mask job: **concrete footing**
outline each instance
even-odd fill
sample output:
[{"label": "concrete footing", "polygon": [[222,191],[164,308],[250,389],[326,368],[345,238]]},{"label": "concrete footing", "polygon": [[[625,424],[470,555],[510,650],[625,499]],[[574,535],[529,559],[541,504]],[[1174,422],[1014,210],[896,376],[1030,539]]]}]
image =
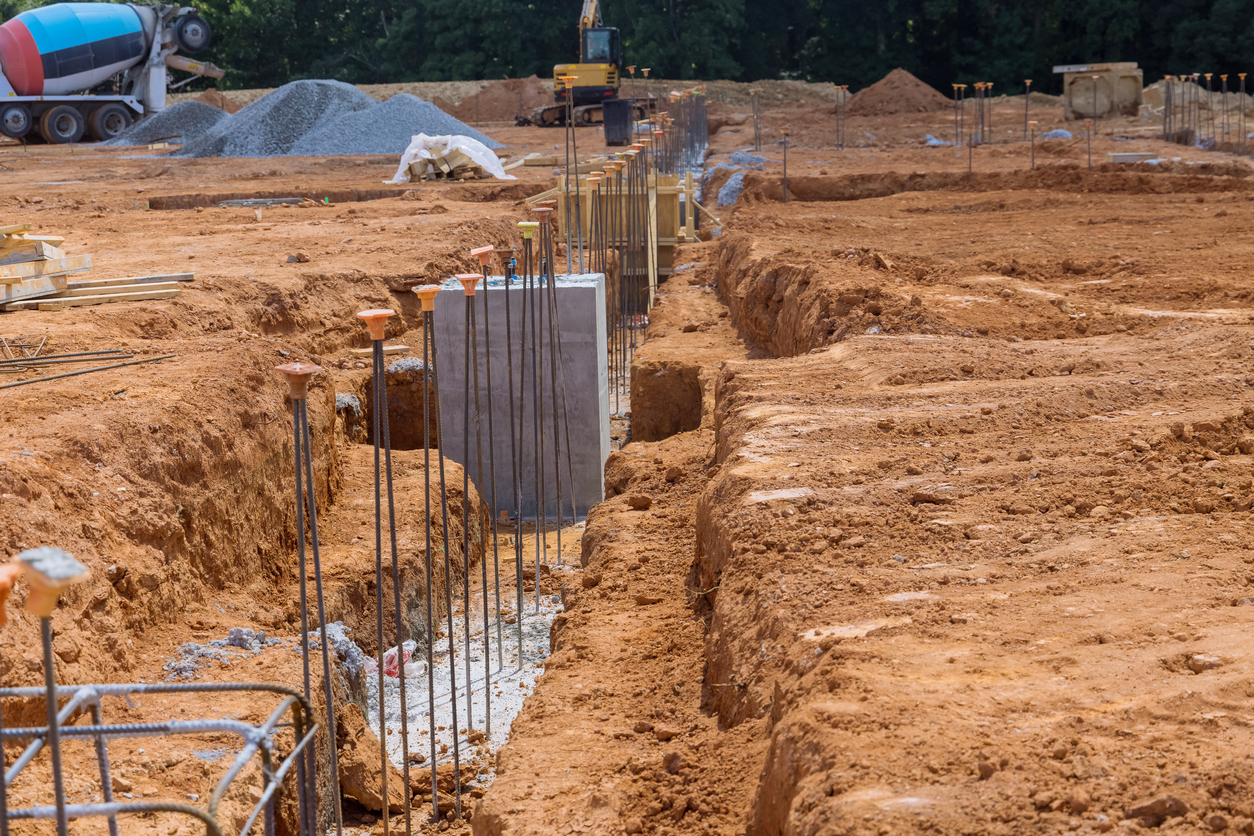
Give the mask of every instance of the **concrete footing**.
[{"label": "concrete footing", "polygon": [[[604,496],[603,480],[604,464],[610,452],[609,386],[607,352],[605,277],[600,273],[556,276],[556,316],[561,349],[555,388],[549,350],[549,290],[534,314],[544,346],[540,357],[533,353],[531,302],[527,306],[527,348],[521,346],[525,292],[521,278],[511,281],[507,290],[504,276],[490,277],[486,291],[481,282],[474,301],[479,362],[479,394],[482,413],[482,478],[477,473],[473,384],[471,388],[469,449],[463,431],[466,414],[465,297],[457,281],[450,281],[436,300],[434,334],[439,361],[438,402],[443,454],[466,467],[486,502],[493,498],[489,467],[489,446],[495,453],[496,508],[528,518],[537,516],[535,420],[535,370],[540,373],[544,458],[541,473],[544,515],[557,518],[553,417],[557,414],[564,515],[570,516],[571,496],[580,518]],[[515,498],[511,458],[508,380],[514,389],[515,405],[513,432],[517,437],[519,414],[523,421],[523,437],[518,450],[523,466],[521,494]],[[485,358],[490,348],[492,371],[492,422],[495,435],[489,439]],[[567,463],[565,426],[561,421],[564,395],[569,423],[573,493]],[[512,379],[507,364],[506,297],[507,292],[513,357]],[[525,368],[525,399],[519,399],[519,384]],[[488,308],[488,329],[484,325],[485,294]],[[539,302],[539,289],[531,297]]]}]

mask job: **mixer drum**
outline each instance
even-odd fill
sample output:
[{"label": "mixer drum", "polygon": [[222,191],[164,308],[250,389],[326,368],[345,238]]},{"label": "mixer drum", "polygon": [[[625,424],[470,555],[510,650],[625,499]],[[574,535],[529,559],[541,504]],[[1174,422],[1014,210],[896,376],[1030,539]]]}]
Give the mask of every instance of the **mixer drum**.
[{"label": "mixer drum", "polygon": [[151,32],[147,32],[140,11],[131,6],[106,3],[63,3],[25,11],[0,26],[0,68],[18,95],[31,96],[67,95],[89,90],[144,59],[151,41]]}]

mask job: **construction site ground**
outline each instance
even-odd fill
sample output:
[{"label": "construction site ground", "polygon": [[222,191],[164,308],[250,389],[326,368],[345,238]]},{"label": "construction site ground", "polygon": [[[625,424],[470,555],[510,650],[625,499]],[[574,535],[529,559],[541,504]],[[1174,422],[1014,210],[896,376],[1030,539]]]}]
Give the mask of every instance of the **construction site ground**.
[{"label": "construction site ground", "polygon": [[[733,107],[716,106],[704,204],[721,222],[677,251],[683,268],[663,284],[632,374],[631,440],[606,463],[607,498],[563,544],[577,568],[538,579],[565,607],[552,628],[552,654],[500,753],[476,752],[467,819],[440,827],[485,834],[1017,834],[1137,830],[1254,833],[1251,655],[1244,640],[1254,608],[1249,512],[1254,501],[1254,287],[1249,278],[1254,169],[1244,158],[1162,143],[1152,121],[1105,120],[1090,148],[1082,136],[1027,144],[1022,98],[995,108],[991,145],[927,147],[925,136],[953,140],[952,112],[849,119],[840,151],[832,105],[773,103],[765,110],[764,170],[747,170],[735,205],[716,206],[731,151],[752,150],[752,128]],[[368,393],[367,338],[356,311],[393,307],[389,341],[422,346],[413,287],[477,268],[472,246],[515,246],[525,198],[551,185],[552,169],[515,168],[520,180],[386,186],[394,158],[162,159],[133,151],[0,146],[0,220],[63,235],[68,254],[93,253],[96,277],[196,272],[179,299],[0,314],[0,336],[46,335],[45,353],[117,348],[175,359],[7,390],[0,395],[0,539],[7,557],[33,545],[60,545],[91,568],[91,580],[67,593],[53,621],[61,682],[163,681],[181,645],[249,626],[287,642],[201,676],[300,684],[290,408],[276,364],[303,359],[326,367],[309,397],[331,617],[375,654],[371,457],[364,426],[333,410],[334,393]],[[136,798],[204,799],[230,761],[204,757],[228,741],[208,736],[115,744],[115,774]],[[396,451],[404,584],[419,584],[422,518],[421,384],[390,378]],[[105,701],[106,720],[268,715],[273,703],[237,698]],[[21,592],[0,635],[0,682],[42,684],[37,625],[20,611]],[[557,150],[563,132],[509,127],[491,131],[506,160]],[[336,694],[344,740],[366,793],[371,781],[369,739],[345,694]],[[67,747],[71,802],[100,796],[88,747]],[[11,790],[9,805],[51,803],[44,755]],[[218,197],[311,195],[297,208],[215,208]],[[194,833],[190,819],[131,818],[123,832]],[[375,813],[350,803],[353,832],[383,832]],[[1107,152],[1156,151],[1160,162],[1113,166]],[[1038,132],[1064,126],[1060,107],[1033,107]],[[4,723],[38,724],[43,706],[31,701]],[[452,467],[453,536],[460,537],[460,471]],[[788,202],[784,203],[781,126],[789,125]],[[241,783],[227,827],[255,795]],[[603,152],[600,133],[585,130],[581,152]],[[52,833],[48,822],[14,825],[14,833]],[[103,833],[102,822],[82,819],[71,832]]]}]

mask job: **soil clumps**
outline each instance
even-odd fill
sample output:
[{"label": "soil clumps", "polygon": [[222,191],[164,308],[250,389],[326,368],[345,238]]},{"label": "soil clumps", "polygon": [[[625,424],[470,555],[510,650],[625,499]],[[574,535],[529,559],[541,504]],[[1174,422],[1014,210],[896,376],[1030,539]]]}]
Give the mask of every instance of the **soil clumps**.
[{"label": "soil clumps", "polygon": [[926,113],[940,111],[953,105],[951,100],[904,69],[896,68],[879,81],[857,93],[849,99],[846,112],[851,116],[880,116],[907,113]]},{"label": "soil clumps", "polygon": [[505,79],[491,83],[481,91],[466,98],[456,105],[438,97],[433,99],[433,104],[457,119],[470,123],[495,122],[513,122],[516,117],[530,114],[534,109],[553,103],[553,91],[534,74],[526,79]]}]

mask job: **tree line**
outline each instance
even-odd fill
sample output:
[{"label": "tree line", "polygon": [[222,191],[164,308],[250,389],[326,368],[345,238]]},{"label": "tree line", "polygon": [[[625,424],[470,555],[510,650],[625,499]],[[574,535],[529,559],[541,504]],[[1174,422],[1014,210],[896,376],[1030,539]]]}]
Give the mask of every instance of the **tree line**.
[{"label": "tree line", "polygon": [[[621,28],[628,62],[652,68],[654,77],[678,79],[795,79],[847,84],[855,90],[873,83],[895,67],[902,66],[948,95],[951,83],[994,82],[994,92],[1021,92],[1024,78],[1034,79],[1033,89],[1058,93],[1062,81],[1050,71],[1055,64],[1118,61],[1139,61],[1148,83],[1168,73],[1212,72],[1233,74],[1254,71],[1254,0],[793,0],[603,0],[605,24]],[[553,64],[577,60],[579,0],[202,0],[196,5],[215,30],[215,45],[203,57],[229,70],[223,88],[271,87],[302,78],[336,78],[353,84],[551,76]],[[0,0],[1,20],[49,0]]]}]

